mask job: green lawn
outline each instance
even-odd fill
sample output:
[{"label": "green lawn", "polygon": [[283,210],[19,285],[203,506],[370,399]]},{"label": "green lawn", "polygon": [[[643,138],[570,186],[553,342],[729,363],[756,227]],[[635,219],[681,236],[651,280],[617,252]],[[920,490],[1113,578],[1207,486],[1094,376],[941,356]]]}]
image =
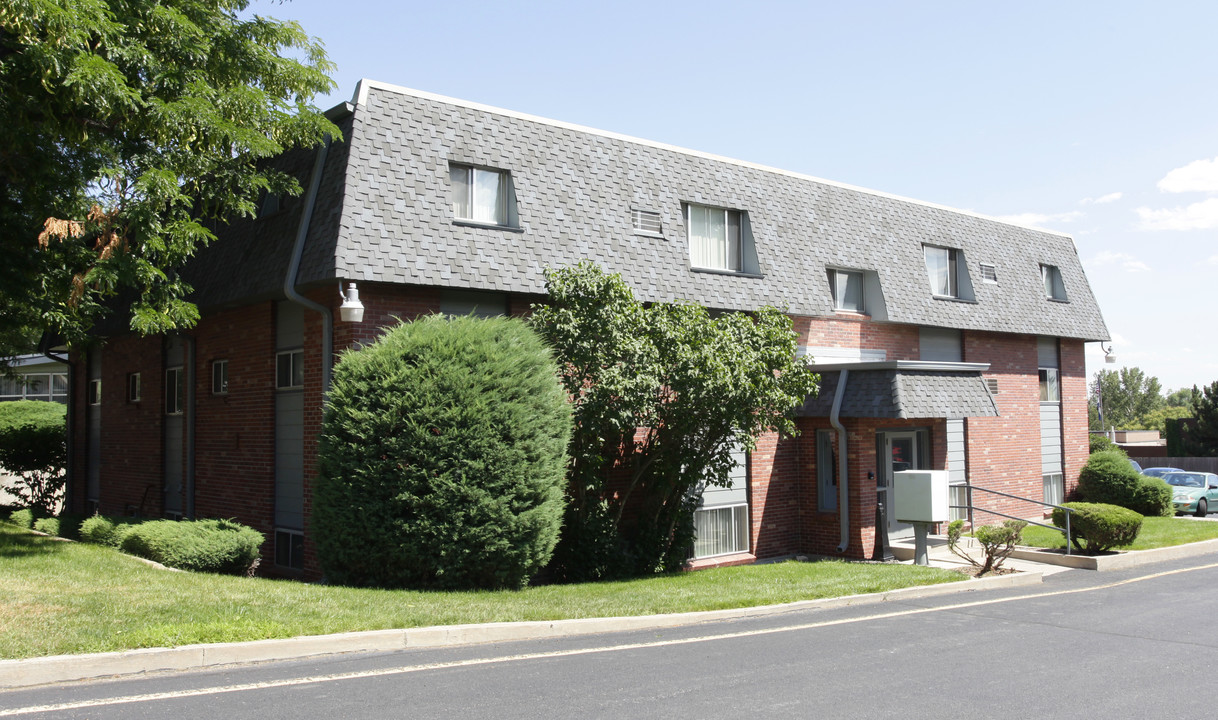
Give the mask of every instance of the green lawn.
[{"label": "green lawn", "polygon": [[959,573],[931,568],[826,561],[810,563],[791,562],[717,569],[623,582],[534,587],[519,591],[441,593],[363,589],[311,585],[294,582],[164,571],[105,547],[57,541],[0,522],[0,659],[286,637],[353,631],[470,623],[636,615],[743,607],[873,592],[963,580]]},{"label": "green lawn", "polygon": [[[1132,545],[1121,549],[1141,550],[1165,547],[1218,538],[1218,522],[1195,521],[1186,518],[1146,517],[1138,537]],[[1024,529],[1022,544],[1026,546],[1048,548],[1065,548],[1065,537],[1061,532],[1030,525]]]}]

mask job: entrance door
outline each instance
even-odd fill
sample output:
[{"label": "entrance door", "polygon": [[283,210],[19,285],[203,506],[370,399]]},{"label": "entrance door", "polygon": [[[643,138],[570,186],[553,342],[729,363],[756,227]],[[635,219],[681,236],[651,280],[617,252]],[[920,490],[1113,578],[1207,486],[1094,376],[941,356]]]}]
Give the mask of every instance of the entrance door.
[{"label": "entrance door", "polygon": [[926,468],[925,447],[925,430],[911,430],[909,431],[891,431],[879,433],[878,441],[879,459],[879,470],[877,478],[877,492],[879,501],[883,502],[887,512],[889,540],[913,537],[913,525],[897,522],[893,510],[892,499],[893,473],[897,471]]}]

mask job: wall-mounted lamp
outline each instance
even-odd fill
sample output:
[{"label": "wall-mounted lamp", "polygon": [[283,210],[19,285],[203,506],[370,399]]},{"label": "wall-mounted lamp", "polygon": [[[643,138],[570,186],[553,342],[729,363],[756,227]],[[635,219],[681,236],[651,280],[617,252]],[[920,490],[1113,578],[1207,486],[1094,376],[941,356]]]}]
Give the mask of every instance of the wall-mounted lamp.
[{"label": "wall-mounted lamp", "polygon": [[1105,352],[1105,356],[1104,360],[1106,364],[1115,364],[1116,360],[1116,357],[1111,345],[1107,348],[1105,348],[1103,343],[1101,340],[1100,345],[1101,349]]},{"label": "wall-mounted lamp", "polygon": [[340,282],[340,296],[343,300],[340,310],[340,317],[343,322],[347,322],[358,323],[362,322],[364,314],[364,306],[359,299],[359,295],[356,283],[353,282],[349,284],[347,292],[343,293]]}]

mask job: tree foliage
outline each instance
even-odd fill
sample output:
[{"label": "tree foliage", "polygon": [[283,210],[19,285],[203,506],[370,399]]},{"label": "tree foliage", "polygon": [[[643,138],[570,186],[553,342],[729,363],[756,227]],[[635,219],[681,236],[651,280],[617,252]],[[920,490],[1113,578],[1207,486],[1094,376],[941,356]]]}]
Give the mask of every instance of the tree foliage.
[{"label": "tree foliage", "polygon": [[1199,389],[1194,387],[1192,393],[1192,415],[1196,422],[1183,434],[1182,441],[1186,452],[1190,455],[1208,457],[1218,456],[1218,380]]},{"label": "tree foliage", "polygon": [[299,193],[297,181],[258,162],[290,148],[313,146],[337,129],[309,103],[315,94],[331,90],[330,64],[320,44],[296,24],[244,13],[249,0],[8,0],[0,5],[0,123],[6,135],[0,146],[0,242],[6,261],[0,265],[0,356],[25,351],[30,327],[51,327],[71,339],[78,339],[116,294],[131,300],[130,327],[146,334],[194,324],[198,310],[183,298],[190,289],[173,272],[213,237],[212,227],[228,218],[253,214],[261,192]]},{"label": "tree foliage", "polygon": [[322,567],[330,581],[355,585],[451,589],[520,587],[551,558],[563,511],[562,492],[572,417],[552,357],[535,334],[517,319],[435,316],[397,326],[371,346],[345,353],[334,371],[332,390],[321,433],[313,508],[313,528]]},{"label": "tree foliage", "polygon": [[698,305],[665,303],[643,306],[620,277],[586,261],[576,266],[546,272],[548,303],[534,306],[531,322],[555,352],[574,408],[575,428],[569,450],[568,503],[563,532],[551,568],[559,579],[590,579],[653,572],[682,566],[693,539],[693,516],[704,486],[728,486],[735,445],[751,450],[762,432],[796,433],[792,410],[817,388],[818,378],[795,356],[796,338],[790,319],[777,309],[764,308],[753,314],[727,313],[715,317]]},{"label": "tree foliage", "polygon": [[1092,396],[1089,412],[1089,427],[1094,430],[1104,430],[1110,427],[1121,429],[1133,429],[1141,426],[1142,419],[1165,405],[1161,385],[1156,377],[1148,376],[1138,367],[1124,367],[1117,371],[1101,370],[1094,375],[1091,387]]}]

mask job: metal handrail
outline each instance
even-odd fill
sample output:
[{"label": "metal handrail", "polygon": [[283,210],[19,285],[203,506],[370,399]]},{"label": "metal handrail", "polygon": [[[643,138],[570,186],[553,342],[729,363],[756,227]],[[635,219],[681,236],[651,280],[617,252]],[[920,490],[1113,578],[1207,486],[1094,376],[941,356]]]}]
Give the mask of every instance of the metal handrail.
[{"label": "metal handrail", "polygon": [[[969,511],[969,522],[973,524],[972,512],[978,511],[1010,519],[1019,520],[1038,526],[1056,530],[1064,534],[1066,539],[1065,554],[1070,556],[1072,543],[1071,524],[1071,516],[1075,512],[1072,508],[1014,495],[969,484],[965,486],[969,503],[965,506],[949,505],[950,509],[964,509]],[[982,508],[976,507],[973,503],[972,494],[973,490],[978,490],[996,495],[1065,511],[1066,525],[1064,529],[1056,526],[1029,520]]]}]

